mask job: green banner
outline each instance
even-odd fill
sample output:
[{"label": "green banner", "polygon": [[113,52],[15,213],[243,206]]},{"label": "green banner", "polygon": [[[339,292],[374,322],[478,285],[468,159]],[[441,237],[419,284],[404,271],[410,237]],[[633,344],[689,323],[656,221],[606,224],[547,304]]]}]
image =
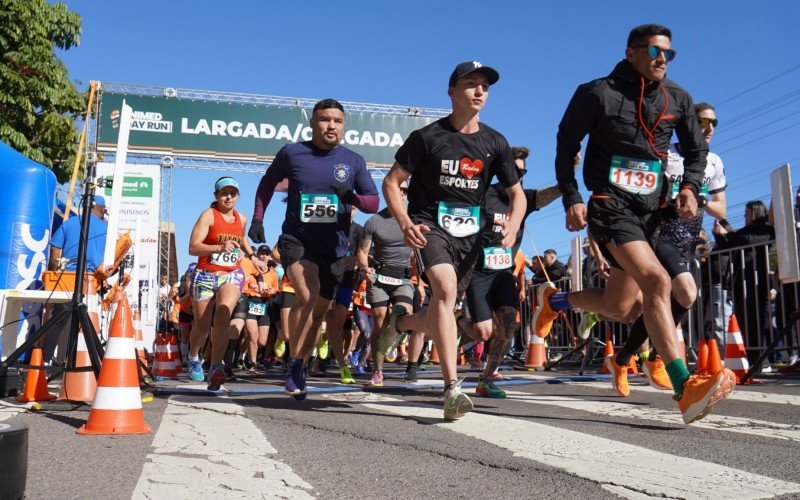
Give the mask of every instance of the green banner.
[{"label": "green banner", "polygon": [[[311,132],[308,121],[310,111],[303,108],[193,100],[155,96],[131,95],[106,92],[102,96],[98,121],[98,150],[116,150],[121,105],[123,100],[134,109],[129,142],[129,152],[253,160],[271,160],[280,148],[288,143],[310,140]],[[430,123],[436,118],[356,112],[347,114],[343,144],[362,155],[370,165],[392,165],[396,151],[412,131]]]},{"label": "green banner", "polygon": [[[126,197],[153,197],[153,179],[150,177],[146,177],[124,176],[122,195]],[[112,191],[112,187],[105,187],[105,196],[111,196]],[[107,176],[105,181],[110,181],[114,178],[111,176]]]}]

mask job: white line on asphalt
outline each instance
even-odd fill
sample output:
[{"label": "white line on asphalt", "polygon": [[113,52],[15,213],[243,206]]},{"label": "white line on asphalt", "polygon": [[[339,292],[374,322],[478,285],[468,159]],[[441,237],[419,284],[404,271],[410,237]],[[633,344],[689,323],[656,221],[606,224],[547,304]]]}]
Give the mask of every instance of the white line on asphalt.
[{"label": "white line on asphalt", "polygon": [[[626,498],[642,499],[645,495],[675,498],[734,498],[738,499],[763,498],[800,492],[800,484],[783,481],[712,463],[655,451],[621,442],[524,420],[476,413],[471,413],[456,422],[436,424],[441,427],[506,449],[518,456],[560,469],[602,485],[606,489]],[[362,404],[373,409],[426,421],[442,419],[442,408],[418,404],[398,405],[398,399],[372,395],[367,399],[355,394],[326,394],[331,399]]]},{"label": "white line on asphalt", "polygon": [[[548,395],[542,396],[516,391],[506,391],[508,396],[512,399],[527,403],[554,406],[576,410],[613,417],[629,418],[654,421],[669,424],[684,426],[682,418],[675,404],[675,410],[665,410],[652,407],[620,402],[584,400],[574,398]],[[735,417],[712,414],[690,425],[696,427],[754,435],[763,437],[788,440],[800,443],[800,426],[740,417]]]},{"label": "white line on asphalt", "polygon": [[18,414],[25,412],[32,404],[17,404],[0,400],[0,421],[8,419]]},{"label": "white line on asphalt", "polygon": [[244,415],[243,408],[227,399],[172,396],[170,399],[152,445],[155,449],[148,456],[133,494],[133,498],[261,498],[265,496],[284,498],[311,498],[312,487],[293,472],[289,466],[272,458],[276,451],[257,427]]},{"label": "white line on asphalt", "polygon": [[[749,402],[780,404],[800,406],[800,396],[787,395],[783,394],[773,394],[764,392],[749,390],[741,390],[737,389],[729,395],[728,399]],[[574,384],[587,387],[607,389],[613,391],[610,381],[608,382],[575,382]],[[631,391],[640,391],[647,392],[671,394],[671,391],[664,391],[656,389],[648,385],[638,385],[630,384]]]}]

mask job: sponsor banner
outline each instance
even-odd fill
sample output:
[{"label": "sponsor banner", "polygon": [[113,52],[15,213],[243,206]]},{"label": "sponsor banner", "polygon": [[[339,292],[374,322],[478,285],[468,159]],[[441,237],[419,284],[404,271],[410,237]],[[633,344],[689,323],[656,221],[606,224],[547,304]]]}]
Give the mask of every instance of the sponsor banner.
[{"label": "sponsor banner", "polygon": [[[310,140],[309,110],[303,108],[193,100],[152,96],[121,94],[107,92],[102,95],[98,125],[98,150],[112,151],[116,149],[119,128],[120,112],[123,99],[134,109],[128,148],[130,152],[251,160],[271,160],[280,148],[288,143]],[[394,161],[394,154],[411,132],[432,122],[436,118],[413,116],[385,115],[363,112],[346,113],[346,129],[342,143],[363,156],[370,165],[391,165]]]},{"label": "sponsor banner", "polygon": [[[141,234],[137,236],[140,240],[139,271],[140,283],[138,288],[132,284],[125,288],[133,311],[139,308],[139,291],[142,293],[141,312],[141,327],[145,345],[149,346],[154,342],[158,319],[157,302],[158,283],[148,283],[152,279],[157,279],[158,274],[159,254],[158,243],[159,239],[160,197],[161,170],[159,165],[125,164],[122,197],[117,214],[109,214],[109,217],[117,217],[119,235],[129,231],[134,234],[139,219]],[[111,163],[97,163],[97,177],[112,179],[115,165]],[[124,262],[126,273],[130,273],[133,262],[133,246]],[[106,197],[107,206],[111,206],[111,188],[105,188],[101,194]]]}]

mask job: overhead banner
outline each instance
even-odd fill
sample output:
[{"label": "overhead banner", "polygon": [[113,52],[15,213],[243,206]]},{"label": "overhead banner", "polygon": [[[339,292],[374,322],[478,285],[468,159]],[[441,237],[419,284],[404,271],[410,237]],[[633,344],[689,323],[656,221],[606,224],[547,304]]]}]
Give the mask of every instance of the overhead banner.
[{"label": "overhead banner", "polygon": [[[130,152],[247,160],[272,160],[280,148],[287,144],[310,140],[309,110],[299,107],[283,107],[271,105],[232,103],[183,99],[174,97],[152,96],[106,92],[102,94],[98,123],[97,150],[113,151],[117,145],[120,112],[123,99],[134,109],[128,148]],[[394,154],[411,132],[432,122],[436,118],[358,112],[346,114],[344,145],[362,155],[369,165],[391,165],[394,161]]]},{"label": "overhead banner", "polygon": [[[139,270],[139,284],[133,283],[124,288],[133,311],[139,308],[139,293],[141,293],[141,328],[145,345],[149,348],[155,340],[155,335],[158,324],[158,282],[159,251],[158,247],[159,235],[161,165],[126,164],[118,214],[109,214],[109,217],[117,217],[119,236],[129,231],[134,235],[138,220],[141,233],[138,237],[140,241]],[[108,179],[113,179],[115,165],[112,163],[97,163],[97,177]],[[96,194],[105,197],[107,207],[112,205],[112,188],[97,189]],[[132,249],[126,257],[124,265],[127,273],[132,267],[134,258]]]}]

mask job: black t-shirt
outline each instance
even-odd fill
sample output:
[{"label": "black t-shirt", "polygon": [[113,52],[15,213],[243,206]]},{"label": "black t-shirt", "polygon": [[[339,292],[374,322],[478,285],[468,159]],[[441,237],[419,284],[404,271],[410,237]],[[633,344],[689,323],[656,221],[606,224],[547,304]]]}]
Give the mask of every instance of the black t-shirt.
[{"label": "black t-shirt", "polygon": [[[451,207],[482,207],[485,194],[494,175],[504,187],[512,187],[519,179],[508,142],[501,134],[483,123],[479,124],[479,131],[472,134],[463,134],[454,129],[448,116],[411,133],[409,137],[396,153],[395,158],[398,164],[412,175],[410,181],[408,193],[408,214],[412,221],[428,225],[433,230],[449,236],[461,247],[467,249],[473,246],[478,233],[458,238],[439,226],[440,201],[446,203]],[[486,216],[481,213],[481,221],[476,224],[477,232]]]},{"label": "black t-shirt", "polygon": [[[488,221],[484,226],[481,233],[481,244],[484,249],[499,247],[502,237],[502,227],[493,222],[500,220],[508,220],[510,211],[509,199],[502,185],[497,183],[490,186],[486,194],[484,206]],[[503,271],[513,272],[514,264],[514,258],[521,245],[524,234],[525,220],[532,212],[537,211],[537,190],[529,189],[523,189],[526,200],[526,210],[515,241],[510,251],[509,267]],[[484,268],[484,258],[479,258],[476,264],[475,271],[485,273],[499,272],[497,270]]]}]

